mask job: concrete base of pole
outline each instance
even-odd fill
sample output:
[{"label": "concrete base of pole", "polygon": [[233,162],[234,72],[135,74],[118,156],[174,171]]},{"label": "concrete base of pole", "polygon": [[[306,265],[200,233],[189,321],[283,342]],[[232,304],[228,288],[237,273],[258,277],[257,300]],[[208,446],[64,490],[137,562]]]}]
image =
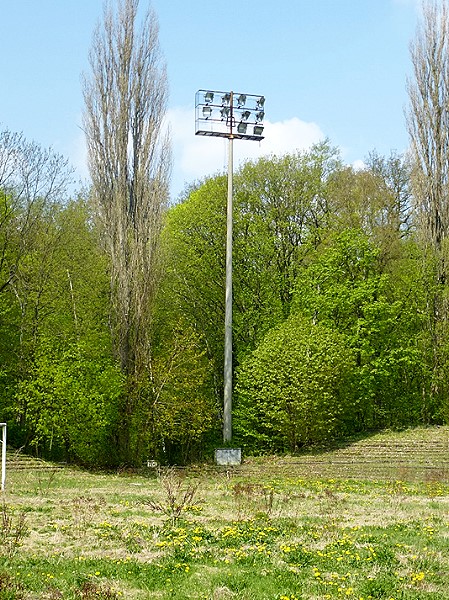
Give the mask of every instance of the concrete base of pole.
[{"label": "concrete base of pole", "polygon": [[215,463],[220,466],[237,466],[241,464],[242,460],[241,449],[239,448],[219,448],[215,450]]}]

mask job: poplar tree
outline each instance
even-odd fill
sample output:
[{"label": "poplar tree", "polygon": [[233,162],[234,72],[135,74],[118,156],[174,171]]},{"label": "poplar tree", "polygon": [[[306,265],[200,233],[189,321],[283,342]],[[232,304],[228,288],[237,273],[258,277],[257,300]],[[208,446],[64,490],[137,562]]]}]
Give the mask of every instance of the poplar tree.
[{"label": "poplar tree", "polygon": [[[444,241],[449,236],[449,199],[448,195],[449,173],[448,153],[449,149],[449,3],[445,0],[430,0],[423,4],[422,19],[410,47],[413,70],[413,76],[408,82],[409,109],[407,115],[407,120],[414,169],[413,189],[421,220],[421,227],[428,244],[439,253],[443,249]],[[440,263],[439,281],[444,283],[446,276],[444,264]]]},{"label": "poplar tree", "polygon": [[118,0],[115,11],[109,6],[105,7],[103,21],[95,30],[89,58],[90,74],[84,78],[84,127],[87,140],[89,168],[104,246],[110,258],[111,312],[111,327],[116,355],[128,382],[128,393],[122,409],[123,436],[121,441],[125,460],[130,458],[130,431],[132,416],[138,412],[139,387],[151,369],[151,326],[153,302],[158,280],[158,253],[162,214],[168,198],[168,183],[171,159],[168,135],[164,133],[163,122],[166,111],[168,91],[166,69],[159,46],[157,17],[150,7],[140,21],[138,13],[139,0]]},{"label": "poplar tree", "polygon": [[446,402],[449,367],[447,348],[449,341],[449,307],[447,298],[449,217],[449,0],[427,0],[423,5],[422,18],[411,46],[411,56],[414,76],[408,82],[409,106],[407,117],[413,165],[413,191],[420,222],[423,244],[431,268],[428,289],[428,340],[429,364],[432,375],[431,398],[440,398],[439,402]]}]

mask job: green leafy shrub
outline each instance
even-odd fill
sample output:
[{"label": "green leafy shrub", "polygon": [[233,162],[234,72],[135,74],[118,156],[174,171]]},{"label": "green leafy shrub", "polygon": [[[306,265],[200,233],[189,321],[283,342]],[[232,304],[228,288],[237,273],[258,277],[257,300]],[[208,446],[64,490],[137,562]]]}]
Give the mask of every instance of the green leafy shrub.
[{"label": "green leafy shrub", "polygon": [[117,367],[106,356],[95,356],[95,350],[83,342],[67,343],[64,348],[52,344],[50,340],[43,340],[36,354],[33,367],[30,371],[29,376],[20,383],[16,397],[16,406],[17,414],[26,413],[26,425],[29,432],[30,446],[43,456],[73,460],[88,465],[111,464],[114,458],[111,448],[111,438],[117,425],[117,405],[123,389],[122,377]]},{"label": "green leafy shrub", "polygon": [[351,379],[355,364],[353,353],[346,347],[343,336],[311,321],[295,315],[270,332],[256,350],[243,362],[238,374],[236,390],[237,395],[235,429],[243,443],[252,449],[274,451],[294,451],[302,446],[324,442],[342,433],[352,410],[353,403]]},{"label": "green leafy shrub", "polygon": [[[357,368],[355,393],[358,399],[358,408],[353,424],[353,431],[378,429],[386,427],[399,427],[420,422],[431,422],[437,411],[427,401],[429,381],[428,360],[425,355],[424,316],[425,301],[414,280],[419,277],[415,260],[407,259],[400,270],[397,264],[394,272],[387,272],[382,264],[380,250],[361,230],[346,230],[320,250],[298,278],[292,311],[308,317],[328,328],[341,333],[356,356]],[[409,248],[412,255],[415,249]]]}]

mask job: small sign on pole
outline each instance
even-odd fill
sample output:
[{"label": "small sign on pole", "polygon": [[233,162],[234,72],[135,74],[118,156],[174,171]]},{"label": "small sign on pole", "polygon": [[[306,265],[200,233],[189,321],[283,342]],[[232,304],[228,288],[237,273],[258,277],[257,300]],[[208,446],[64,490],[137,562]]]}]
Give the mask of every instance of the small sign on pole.
[{"label": "small sign on pole", "polygon": [[0,427],[2,428],[2,460],[1,483],[1,489],[2,493],[5,489],[6,475],[6,433],[7,427],[6,423],[0,423]]},{"label": "small sign on pole", "polygon": [[217,465],[224,466],[236,466],[240,465],[242,461],[241,452],[241,448],[217,448],[215,451],[215,461]]}]

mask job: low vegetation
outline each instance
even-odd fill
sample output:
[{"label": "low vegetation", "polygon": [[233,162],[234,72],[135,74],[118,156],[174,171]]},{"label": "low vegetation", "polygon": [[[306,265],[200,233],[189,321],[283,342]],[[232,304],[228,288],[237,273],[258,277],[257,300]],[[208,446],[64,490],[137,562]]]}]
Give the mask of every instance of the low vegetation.
[{"label": "low vegetation", "polygon": [[331,599],[448,600],[447,577],[449,570],[449,473],[443,466],[449,464],[449,428],[409,430],[401,434],[382,434],[324,453],[317,452],[293,457],[247,459],[242,466],[231,471],[210,466],[137,473],[96,474],[68,468],[44,471],[40,468],[9,469],[2,511],[2,544],[0,550],[0,599],[166,599],[305,600]]}]

